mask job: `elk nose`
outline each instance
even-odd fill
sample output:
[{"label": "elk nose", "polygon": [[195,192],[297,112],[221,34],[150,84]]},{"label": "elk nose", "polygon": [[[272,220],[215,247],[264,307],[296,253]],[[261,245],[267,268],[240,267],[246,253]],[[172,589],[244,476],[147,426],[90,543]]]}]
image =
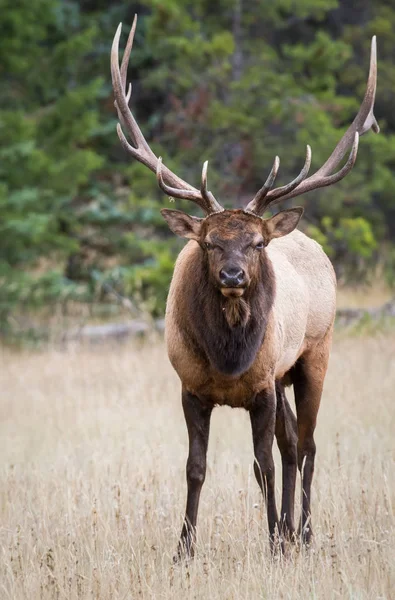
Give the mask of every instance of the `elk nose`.
[{"label": "elk nose", "polygon": [[228,288],[236,287],[240,286],[244,281],[244,276],[245,274],[243,270],[238,267],[227,267],[223,269],[222,268],[219,274],[221,283],[224,287],[230,287]]}]

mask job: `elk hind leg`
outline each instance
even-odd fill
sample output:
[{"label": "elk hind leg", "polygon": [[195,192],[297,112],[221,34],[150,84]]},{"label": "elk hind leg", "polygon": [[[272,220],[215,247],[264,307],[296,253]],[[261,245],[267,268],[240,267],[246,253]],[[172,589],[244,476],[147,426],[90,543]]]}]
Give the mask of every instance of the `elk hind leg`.
[{"label": "elk hind leg", "polygon": [[304,544],[309,545],[313,532],[311,520],[311,488],[314,471],[316,448],[314,438],[317,416],[320,404],[324,380],[328,364],[330,345],[330,335],[328,338],[323,340],[314,348],[300,358],[293,369],[293,379],[297,419],[298,441],[298,467],[301,473],[302,483],[302,511],[300,525],[300,531]]},{"label": "elk hind leg", "polygon": [[295,529],[294,520],[294,505],[297,469],[297,425],[296,418],[289,404],[285,394],[284,384],[280,381],[276,381],[276,388],[277,403],[276,408],[276,420],[275,433],[279,450],[281,455],[282,465],[282,500],[280,526],[280,532],[287,539],[294,540]]}]

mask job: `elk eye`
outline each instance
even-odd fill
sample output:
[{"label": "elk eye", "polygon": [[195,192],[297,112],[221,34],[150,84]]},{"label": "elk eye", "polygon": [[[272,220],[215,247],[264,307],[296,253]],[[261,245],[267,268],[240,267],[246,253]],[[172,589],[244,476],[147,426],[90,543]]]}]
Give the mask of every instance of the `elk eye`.
[{"label": "elk eye", "polygon": [[261,241],[257,243],[255,247],[256,250],[260,250],[264,248],[264,243],[265,242]]},{"label": "elk eye", "polygon": [[205,246],[207,250],[212,250],[214,246],[212,246],[214,245],[208,242],[205,242]]}]

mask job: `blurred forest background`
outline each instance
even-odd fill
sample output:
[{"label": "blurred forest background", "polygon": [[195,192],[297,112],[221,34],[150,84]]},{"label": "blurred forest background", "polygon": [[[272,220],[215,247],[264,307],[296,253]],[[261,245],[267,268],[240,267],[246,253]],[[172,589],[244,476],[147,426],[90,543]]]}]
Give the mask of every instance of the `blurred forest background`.
[{"label": "blurred forest background", "polygon": [[[368,280],[378,269],[389,285],[395,285],[395,74],[394,53],[395,0],[217,0],[146,0],[141,2],[92,0],[0,0],[0,332],[4,335],[26,324],[26,314],[51,314],[59,305],[64,313],[84,307],[103,318],[117,311],[116,294],[131,298],[135,305],[154,316],[162,315],[175,257],[183,243],[170,233],[158,210],[170,202],[157,188],[154,174],[125,154],[117,138],[109,65],[110,47],[118,22],[124,22],[122,48],[136,11],[139,18],[128,78],[134,83],[131,106],[148,141],[169,167],[192,184],[198,184],[203,160],[210,160],[209,184],[218,199],[229,207],[247,203],[266,179],[276,153],[281,157],[279,185],[291,180],[303,166],[306,142],[313,146],[313,170],[323,163],[354,116],[363,98],[368,71],[371,35],[378,36],[378,89],[375,114],[383,132],[376,137],[372,132],[362,138],[356,167],[346,179],[332,188],[319,190],[292,202],[305,205],[304,231],[319,241],[330,255],[341,281],[350,283]],[[189,203],[177,202],[178,207],[194,212]]]}]

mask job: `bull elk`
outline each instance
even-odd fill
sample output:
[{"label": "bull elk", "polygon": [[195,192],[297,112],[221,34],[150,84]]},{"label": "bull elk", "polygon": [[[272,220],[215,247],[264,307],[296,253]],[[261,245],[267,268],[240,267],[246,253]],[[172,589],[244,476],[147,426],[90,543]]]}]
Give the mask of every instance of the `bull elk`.
[{"label": "bull elk", "polygon": [[[295,538],[294,503],[297,469],[301,471],[303,497],[300,530],[304,542],[309,544],[312,534],[310,500],[316,450],[314,432],[329,356],[335,312],[336,279],[331,263],[319,245],[296,229],[303,212],[301,207],[284,210],[265,220],[262,216],[268,208],[282,201],[340,181],[350,172],[356,161],[359,137],[369,130],[380,131],[373,113],[376,85],[376,40],[372,39],[369,75],[364,99],[356,117],[323,166],[308,177],[312,151],[308,145],[304,165],[298,176],[285,186],[273,188],[279,165],[278,156],[264,185],[244,209],[229,210],[222,207],[207,186],[207,161],[203,166],[200,189],[191,186],[167,168],[149,147],[129,107],[132,86],[127,87],[127,69],[136,26],[135,17],[120,67],[119,56],[120,24],[114,37],[111,53],[112,82],[119,119],[128,132],[132,143],[128,142],[119,123],[116,130],[125,150],[155,173],[160,187],[167,196],[191,200],[205,212],[205,218],[190,216],[178,210],[161,209],[163,215],[173,233],[189,240],[176,261],[166,309],[166,341],[170,360],[182,383],[182,404],[189,436],[189,453],[186,466],[187,490],[186,512],[178,548],[178,556],[193,556],[199,499],[206,472],[206,459],[211,413],[216,404],[245,408],[250,414],[255,459],[253,472],[266,499],[270,540]],[[282,506],[279,520],[275,498],[275,475],[272,450],[275,435],[282,459]],[[296,409],[296,418],[283,391],[287,385],[293,385]],[[350,154],[343,167],[336,171],[350,146]]]}]

